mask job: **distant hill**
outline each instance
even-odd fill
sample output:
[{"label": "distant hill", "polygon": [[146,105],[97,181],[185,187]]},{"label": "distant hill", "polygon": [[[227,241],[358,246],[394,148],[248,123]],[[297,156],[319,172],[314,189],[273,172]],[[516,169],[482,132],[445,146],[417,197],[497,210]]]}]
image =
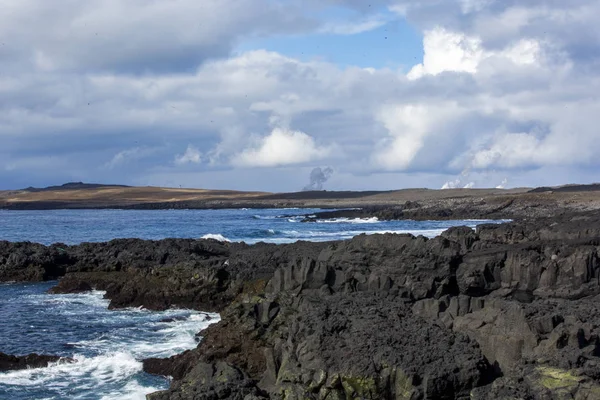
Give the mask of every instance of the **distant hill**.
[{"label": "distant hill", "polygon": [[531,190],[528,192],[532,193],[555,192],[560,193],[583,192],[596,191],[600,191],[600,183],[596,183],[592,184],[581,184],[583,185],[573,184],[555,187],[539,187]]},{"label": "distant hill", "polygon": [[131,186],[121,185],[99,184],[92,183],[74,182],[70,182],[59,186],[49,186],[44,188],[40,188],[30,187],[23,189],[24,191],[33,192],[55,191],[64,190],[94,189],[109,187],[116,187],[127,188]]},{"label": "distant hill", "polygon": [[290,208],[294,207],[315,208],[357,208],[369,206],[401,206],[408,202],[417,202],[424,207],[443,207],[443,212],[454,209],[456,204],[468,203],[470,207],[507,207],[506,204],[514,204],[518,206],[536,201],[557,207],[564,202],[600,209],[600,183],[567,185],[552,187],[502,189],[453,189],[441,190],[421,188],[405,189],[389,191],[306,191],[287,193],[181,188],[145,187],[77,182],[71,182],[61,185],[39,188],[31,187],[21,190],[0,191],[0,209],[25,210],[70,209],[103,209],[108,208],[131,209],[211,209],[234,208]]},{"label": "distant hill", "polygon": [[263,196],[261,199],[266,200],[303,200],[326,199],[350,199],[359,198],[388,193],[392,193],[395,192],[391,190],[387,191],[332,191],[322,190],[320,191],[306,191],[286,193],[280,193]]}]

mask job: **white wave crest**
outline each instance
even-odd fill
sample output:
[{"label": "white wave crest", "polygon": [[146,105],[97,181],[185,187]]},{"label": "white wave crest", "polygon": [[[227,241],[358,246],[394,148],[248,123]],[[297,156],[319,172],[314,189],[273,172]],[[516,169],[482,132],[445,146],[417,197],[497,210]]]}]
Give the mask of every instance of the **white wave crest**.
[{"label": "white wave crest", "polygon": [[112,391],[103,395],[99,400],[122,400],[126,399],[131,400],[145,400],[147,394],[159,391],[165,389],[159,387],[143,386],[139,384],[136,380],[131,380],[133,381],[128,382],[122,390]]},{"label": "white wave crest", "polygon": [[255,219],[262,220],[272,220],[280,217],[278,216],[269,216],[253,215],[254,220]]},{"label": "white wave crest", "polygon": [[231,240],[220,234],[214,234],[210,233],[202,236],[201,239],[212,239],[223,242],[231,242]]},{"label": "white wave crest", "polygon": [[[108,299],[104,299],[105,291],[94,290],[94,291],[76,294],[58,295],[48,296],[45,294],[37,294],[26,296],[32,303],[50,307],[59,307],[64,308],[68,311],[71,305],[75,304],[84,305],[92,308],[96,307],[107,308],[110,301]],[[72,313],[78,312],[77,310],[73,310]]]},{"label": "white wave crest", "polygon": [[175,322],[152,324],[157,327],[156,334],[162,340],[149,342],[147,341],[135,343],[128,349],[139,358],[156,357],[163,357],[165,358],[195,347],[197,343],[195,335],[206,328],[211,324],[220,321],[219,314],[192,314],[189,318],[183,321],[173,321]]},{"label": "white wave crest", "polygon": [[315,222],[322,223],[340,223],[363,224],[377,223],[381,221],[376,217],[373,217],[369,218],[356,218],[352,219],[348,218],[342,218],[326,219],[318,220]]},{"label": "white wave crest", "polygon": [[[45,393],[52,393],[51,398],[89,398],[92,393],[105,400],[127,399],[142,400],[147,394],[167,388],[167,379],[155,378],[145,382],[141,360],[151,357],[165,358],[196,347],[198,343],[197,333],[220,319],[218,314],[176,309],[159,312],[134,308],[112,311],[107,310],[108,300],[103,299],[104,292],[95,291],[83,294],[51,295],[44,294],[22,296],[30,304],[52,308],[67,318],[85,318],[90,324],[111,326],[110,330],[100,333],[96,337],[65,344],[74,350],[70,357],[76,362],[70,363],[65,360],[49,364],[48,367],[22,370],[0,373],[0,390],[7,389],[16,393],[38,393],[42,387]],[[40,399],[46,396],[35,396]]]},{"label": "white wave crest", "polygon": [[133,400],[144,400],[148,394],[165,388],[140,385],[133,377],[142,372],[142,362],[138,361],[129,352],[118,352],[94,357],[87,357],[76,354],[74,363],[67,363],[63,362],[51,363],[47,368],[41,368],[21,370],[0,374],[0,384],[25,387],[37,387],[42,386],[64,398],[74,390],[93,393],[98,391],[99,387],[107,387],[114,388],[103,394],[101,399],[106,400],[128,399]]},{"label": "white wave crest", "polygon": [[62,361],[51,363],[48,367],[13,371],[6,373],[0,374],[0,384],[26,386],[35,386],[44,385],[50,389],[59,389],[66,384],[75,384],[78,388],[87,389],[87,386],[91,389],[97,386],[98,382],[107,383],[115,383],[122,380],[126,380],[133,375],[142,371],[142,363],[134,358],[129,352],[118,352],[94,357],[86,357],[82,355],[74,355],[75,363],[66,363]]},{"label": "white wave crest", "polygon": [[195,335],[213,323],[217,322],[221,319],[218,314],[193,314],[186,318],[181,319],[175,314],[165,314],[165,319],[155,322],[145,322],[152,333],[145,341],[128,337],[126,332],[113,336],[103,335],[96,339],[90,340],[84,340],[69,344],[78,349],[92,350],[97,353],[124,352],[131,353],[137,360],[152,357],[169,357],[173,355],[195,347],[197,343]]}]

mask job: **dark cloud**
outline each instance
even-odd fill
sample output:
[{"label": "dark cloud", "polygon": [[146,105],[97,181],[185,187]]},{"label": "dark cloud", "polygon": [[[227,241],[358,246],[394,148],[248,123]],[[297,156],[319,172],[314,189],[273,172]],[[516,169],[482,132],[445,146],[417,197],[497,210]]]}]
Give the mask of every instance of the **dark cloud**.
[{"label": "dark cloud", "polygon": [[225,2],[216,0],[180,0],[149,2],[141,0],[122,2],[103,0],[92,0],[84,2],[69,0],[62,2],[60,8],[55,4],[30,0],[24,0],[4,8],[0,18],[0,36],[4,41],[0,48],[0,60],[7,69],[28,67],[33,70],[60,71],[82,71],[86,73],[100,71],[119,73],[154,73],[192,71],[200,64],[210,59],[225,57],[242,36],[296,33],[316,28],[317,22],[294,8],[287,9],[267,0],[234,0]]}]

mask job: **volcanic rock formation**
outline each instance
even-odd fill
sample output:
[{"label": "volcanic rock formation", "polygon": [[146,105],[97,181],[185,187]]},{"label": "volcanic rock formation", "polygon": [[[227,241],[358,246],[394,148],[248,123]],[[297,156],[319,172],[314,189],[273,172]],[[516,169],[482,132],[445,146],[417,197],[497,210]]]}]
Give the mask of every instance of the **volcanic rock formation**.
[{"label": "volcanic rock formation", "polygon": [[45,280],[63,276],[53,293],[75,292],[92,288],[106,290],[112,307],[143,306],[156,310],[174,306],[221,312],[221,321],[201,332],[202,339],[197,348],[167,359],[145,359],[145,371],[174,377],[170,390],[149,395],[149,399],[505,399],[600,399],[600,259],[600,213],[584,213],[495,225],[481,225],[475,230],[464,227],[451,228],[435,239],[405,235],[361,235],[346,241],[319,243],[300,242],[286,245],[223,243],[212,240],[123,240],[75,246],[0,242],[0,280]]}]

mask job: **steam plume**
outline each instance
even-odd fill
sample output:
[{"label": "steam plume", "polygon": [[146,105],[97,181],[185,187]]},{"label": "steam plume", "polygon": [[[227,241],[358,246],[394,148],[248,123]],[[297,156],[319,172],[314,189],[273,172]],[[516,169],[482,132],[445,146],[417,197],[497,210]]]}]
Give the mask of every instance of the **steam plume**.
[{"label": "steam plume", "polygon": [[469,189],[475,187],[475,182],[471,182],[465,181],[469,178],[471,171],[470,167],[466,167],[461,173],[460,177],[453,181],[449,181],[444,184],[441,189],[451,189],[460,188]]},{"label": "steam plume", "polygon": [[308,185],[303,188],[303,191],[323,190],[323,186],[325,182],[329,179],[334,172],[332,168],[328,167],[324,168],[316,167],[311,172],[309,177],[310,181]]}]

